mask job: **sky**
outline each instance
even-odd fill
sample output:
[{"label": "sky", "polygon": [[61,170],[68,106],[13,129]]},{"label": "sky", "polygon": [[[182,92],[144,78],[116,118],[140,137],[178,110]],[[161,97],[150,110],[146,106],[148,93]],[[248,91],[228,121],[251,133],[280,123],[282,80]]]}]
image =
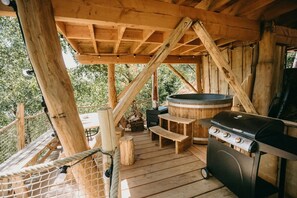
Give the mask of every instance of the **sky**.
[{"label": "sky", "polygon": [[62,53],[65,64],[67,68],[73,68],[78,66],[75,62],[70,52],[68,53],[69,52],[65,53],[64,52]]}]

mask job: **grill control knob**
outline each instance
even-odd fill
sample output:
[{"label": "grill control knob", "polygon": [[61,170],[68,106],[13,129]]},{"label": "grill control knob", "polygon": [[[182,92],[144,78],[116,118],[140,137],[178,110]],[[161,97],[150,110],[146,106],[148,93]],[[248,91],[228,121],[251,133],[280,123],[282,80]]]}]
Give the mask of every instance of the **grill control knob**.
[{"label": "grill control knob", "polygon": [[214,132],[215,133],[219,133],[220,131],[217,127]]},{"label": "grill control knob", "polygon": [[241,143],[242,141],[243,140],[239,137],[236,137],[235,140],[236,143]]},{"label": "grill control knob", "polygon": [[223,135],[223,137],[227,138],[230,137],[230,134],[226,132],[224,132]]}]

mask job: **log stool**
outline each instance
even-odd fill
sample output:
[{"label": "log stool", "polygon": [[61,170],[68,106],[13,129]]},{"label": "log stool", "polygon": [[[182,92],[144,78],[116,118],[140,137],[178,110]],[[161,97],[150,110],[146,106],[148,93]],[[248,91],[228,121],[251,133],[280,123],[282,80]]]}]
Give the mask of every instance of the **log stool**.
[{"label": "log stool", "polygon": [[125,136],[120,138],[120,150],[121,164],[124,165],[130,165],[134,164],[135,160],[134,153],[134,141],[132,136]]}]

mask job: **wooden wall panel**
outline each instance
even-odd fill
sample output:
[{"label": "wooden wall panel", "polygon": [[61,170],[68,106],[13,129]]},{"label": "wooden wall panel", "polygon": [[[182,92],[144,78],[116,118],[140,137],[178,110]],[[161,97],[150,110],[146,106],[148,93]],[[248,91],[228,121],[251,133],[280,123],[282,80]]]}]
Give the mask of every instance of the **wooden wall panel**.
[{"label": "wooden wall panel", "polygon": [[[202,56],[202,63],[204,78],[203,77],[204,83],[204,93],[212,93],[227,94],[234,95],[234,92],[230,88],[228,84],[225,80],[223,76],[219,71],[210,56]],[[241,82],[251,73],[252,53],[252,48],[248,46],[241,46],[233,49],[227,48],[222,51],[224,56],[229,63],[239,82]]]},{"label": "wooden wall panel", "polygon": [[[223,75],[219,72],[219,92],[220,94],[224,94],[228,95],[229,93],[229,86],[225,79]],[[227,61],[228,62],[230,62],[230,59],[228,51],[230,49],[225,49],[221,52],[223,53],[224,57]]]},{"label": "wooden wall panel", "polygon": [[218,72],[219,74],[218,68],[215,64],[213,60],[211,58],[210,60],[210,78],[211,82],[210,85],[210,89],[211,93],[217,93],[215,94],[219,93],[219,83]]},{"label": "wooden wall panel", "polygon": [[203,93],[210,93],[210,84],[209,86],[210,82],[209,67],[209,56],[203,56],[202,58],[202,62],[203,78]]}]

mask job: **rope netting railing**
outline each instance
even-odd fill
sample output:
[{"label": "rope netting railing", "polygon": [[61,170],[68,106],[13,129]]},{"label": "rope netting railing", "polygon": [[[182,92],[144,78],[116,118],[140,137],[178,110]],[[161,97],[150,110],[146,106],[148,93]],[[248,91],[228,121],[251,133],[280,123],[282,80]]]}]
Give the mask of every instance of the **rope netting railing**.
[{"label": "rope netting railing", "polygon": [[32,116],[29,116],[25,117],[25,143],[26,145],[32,142],[42,135],[44,133],[50,129],[52,128],[47,116],[43,111]]},{"label": "rope netting railing", "polygon": [[0,163],[1,163],[6,160],[15,153],[16,153],[18,149],[17,148],[17,120],[15,120],[5,127],[1,128],[0,131]]},{"label": "rope netting railing", "polygon": [[[18,151],[17,145],[20,137],[18,135],[18,120],[15,120],[6,126],[0,129],[0,163],[4,162],[6,160]],[[25,132],[25,145],[28,145],[50,129],[51,129],[51,126],[46,114],[43,112],[41,112],[31,116],[27,116],[24,118],[25,122],[24,126]]]},{"label": "rope netting railing", "polygon": [[117,149],[112,156],[113,160],[111,170],[113,170],[110,179],[111,187],[109,192],[105,192],[104,188],[106,177],[103,171],[102,155],[107,155],[98,148],[96,148],[65,158],[46,163],[36,165],[17,170],[8,171],[0,173],[0,197],[6,198],[17,197],[57,197],[70,198],[83,197],[81,198],[90,197],[106,197],[110,195],[109,197],[118,197],[119,171],[119,152]]},{"label": "rope netting railing", "polygon": [[[18,151],[17,145],[19,137],[18,136],[18,121],[17,119],[12,122],[6,126],[0,129],[0,164],[6,160]],[[25,135],[25,145],[27,145],[34,141],[38,138],[43,134],[52,128],[47,116],[44,112],[40,112],[33,115],[23,117],[25,121],[24,123]],[[87,113],[96,112],[102,106],[80,106],[78,108],[80,113]],[[91,131],[92,133],[86,135],[92,136],[96,134]]]}]

